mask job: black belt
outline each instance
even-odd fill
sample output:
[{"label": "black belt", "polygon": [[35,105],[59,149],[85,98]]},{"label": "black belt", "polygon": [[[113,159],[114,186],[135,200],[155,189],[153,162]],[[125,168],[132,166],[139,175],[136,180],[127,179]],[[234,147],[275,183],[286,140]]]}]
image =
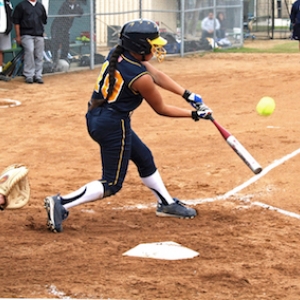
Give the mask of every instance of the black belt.
[{"label": "black belt", "polygon": [[105,102],[106,104],[106,100],[104,99],[98,99],[92,98],[88,103],[88,109],[89,111],[97,107],[99,107],[103,105]]}]

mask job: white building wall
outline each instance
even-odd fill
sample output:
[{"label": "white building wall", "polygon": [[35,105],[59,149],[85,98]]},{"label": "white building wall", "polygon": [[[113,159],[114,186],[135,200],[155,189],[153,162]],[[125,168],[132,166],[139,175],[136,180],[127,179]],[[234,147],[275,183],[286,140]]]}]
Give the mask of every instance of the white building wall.
[{"label": "white building wall", "polygon": [[[117,39],[119,30],[124,23],[133,19],[137,19],[140,17],[139,4],[140,0],[96,0],[96,10],[95,8],[96,18],[95,22],[96,28],[96,36],[97,46],[106,46],[111,47]],[[142,10],[159,10],[156,12],[142,12],[142,17],[157,22],[161,29],[165,29],[169,27],[176,32],[176,13],[172,12],[162,12],[160,11],[173,10],[177,10],[177,0],[142,0]]]}]

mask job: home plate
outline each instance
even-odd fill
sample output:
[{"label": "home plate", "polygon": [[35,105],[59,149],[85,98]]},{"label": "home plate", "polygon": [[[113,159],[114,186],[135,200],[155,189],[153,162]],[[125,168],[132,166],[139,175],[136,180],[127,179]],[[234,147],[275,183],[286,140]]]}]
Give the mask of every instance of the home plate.
[{"label": "home plate", "polygon": [[1,99],[0,97],[0,108],[6,108],[13,107],[21,105],[21,102],[16,100],[8,99]]},{"label": "home plate", "polygon": [[140,244],[137,246],[122,254],[125,256],[128,256],[148,258],[167,260],[173,260],[188,259],[193,258],[199,255],[199,253],[195,251],[185,247],[177,243],[170,241],[166,241],[168,242],[146,243]]}]

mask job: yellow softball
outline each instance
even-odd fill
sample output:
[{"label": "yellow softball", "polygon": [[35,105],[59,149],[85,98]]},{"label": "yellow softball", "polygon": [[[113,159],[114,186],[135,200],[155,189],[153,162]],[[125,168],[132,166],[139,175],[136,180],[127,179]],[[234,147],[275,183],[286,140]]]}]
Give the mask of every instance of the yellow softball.
[{"label": "yellow softball", "polygon": [[276,104],[275,103],[274,99],[271,97],[266,96],[261,98],[256,107],[256,111],[257,111],[259,115],[264,116],[268,116],[272,114],[274,112]]}]

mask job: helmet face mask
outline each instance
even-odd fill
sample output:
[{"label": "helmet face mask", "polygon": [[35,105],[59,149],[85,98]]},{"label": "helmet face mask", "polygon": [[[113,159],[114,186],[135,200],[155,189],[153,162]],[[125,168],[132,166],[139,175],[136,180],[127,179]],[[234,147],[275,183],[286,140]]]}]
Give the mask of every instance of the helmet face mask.
[{"label": "helmet face mask", "polygon": [[167,52],[163,47],[163,46],[152,43],[154,42],[148,39],[147,42],[148,40],[148,42],[151,46],[151,51],[153,55],[157,58],[158,62],[162,62],[163,61],[165,56]]},{"label": "helmet face mask", "polygon": [[158,61],[162,61],[166,53],[165,49],[163,47],[167,42],[166,40],[159,36],[159,31],[158,27],[154,21],[142,19],[138,19],[129,22],[124,25],[121,31],[120,36],[119,44],[129,51],[142,55],[144,60],[145,55],[153,54],[157,57]]}]

